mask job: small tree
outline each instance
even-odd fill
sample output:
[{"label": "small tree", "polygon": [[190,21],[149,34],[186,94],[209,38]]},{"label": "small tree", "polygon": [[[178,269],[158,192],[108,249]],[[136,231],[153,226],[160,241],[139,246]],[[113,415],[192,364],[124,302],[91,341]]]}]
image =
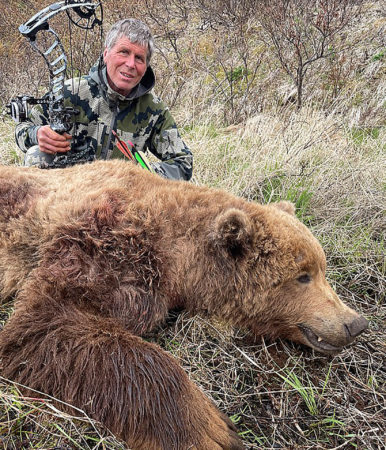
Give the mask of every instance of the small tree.
[{"label": "small tree", "polygon": [[266,42],[274,46],[275,54],[281,66],[293,81],[297,89],[297,107],[301,108],[302,102],[304,81],[307,73],[313,63],[336,52],[333,44],[338,35],[360,14],[362,0],[261,0],[258,5],[260,15],[259,20],[262,27],[266,34]]}]

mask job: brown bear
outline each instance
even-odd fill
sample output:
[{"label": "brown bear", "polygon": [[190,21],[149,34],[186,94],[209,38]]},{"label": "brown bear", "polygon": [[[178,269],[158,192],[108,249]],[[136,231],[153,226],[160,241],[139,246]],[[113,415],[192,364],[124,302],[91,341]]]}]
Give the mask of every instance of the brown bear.
[{"label": "brown bear", "polygon": [[307,228],[295,218],[292,204],[284,202],[264,206],[246,201],[221,191],[163,179],[129,163],[110,161],[47,171],[37,169],[14,167],[0,167],[0,286],[2,299],[16,298],[14,312],[0,333],[1,375],[82,409],[125,441],[131,449],[197,449],[206,450],[243,448],[234,426],[192,382],[172,357],[158,346],[141,338],[165,319],[170,309],[179,308],[219,318],[238,327],[248,328],[255,335],[279,336],[302,343],[322,352],[337,352],[367,327],[367,321],[342,303],[325,279],[326,260],[320,245]]}]

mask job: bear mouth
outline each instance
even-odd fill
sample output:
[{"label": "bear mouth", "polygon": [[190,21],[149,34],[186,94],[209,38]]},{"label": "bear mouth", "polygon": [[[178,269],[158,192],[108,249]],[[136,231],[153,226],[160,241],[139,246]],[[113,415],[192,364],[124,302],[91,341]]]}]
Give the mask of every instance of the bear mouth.
[{"label": "bear mouth", "polygon": [[306,340],[308,341],[308,345],[317,350],[324,353],[334,354],[340,352],[343,348],[340,346],[336,346],[328,342],[318,335],[310,328],[302,324],[298,326]]}]

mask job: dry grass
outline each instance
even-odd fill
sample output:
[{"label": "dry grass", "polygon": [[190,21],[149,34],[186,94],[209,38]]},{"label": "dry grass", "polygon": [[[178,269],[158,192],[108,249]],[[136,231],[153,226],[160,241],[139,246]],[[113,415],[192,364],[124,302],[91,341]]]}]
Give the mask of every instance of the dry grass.
[{"label": "dry grass", "polygon": [[[195,156],[194,183],[218,187],[253,201],[266,202],[287,199],[296,203],[298,217],[310,227],[325,249],[329,263],[328,278],[343,300],[370,319],[370,330],[358,339],[356,344],[333,358],[319,355],[306,348],[286,342],[255,342],[243,331],[230,329],[219,323],[208,323],[205,318],[173,314],[166,325],[149,337],[172,353],[195,381],[235,421],[248,449],[381,449],[385,448],[386,415],[385,318],[386,263],[385,259],[386,135],[384,116],[386,84],[385,79],[385,58],[381,57],[385,22],[381,2],[367,3],[366,18],[350,34],[362,37],[363,45],[338,60],[326,61],[308,81],[306,106],[298,113],[290,105],[283,107],[281,101],[291,88],[276,66],[267,48],[263,48],[251,34],[248,45],[252,45],[251,58],[261,58],[249,99],[243,97],[243,82],[236,84],[234,98],[230,100],[225,78],[227,70],[239,67],[240,57],[220,24],[203,28],[199,9],[190,8],[188,12],[197,14],[193,20],[162,20],[158,26],[155,17],[149,17],[143,2],[133,2],[128,6],[111,0],[106,8],[109,20],[130,14],[130,8],[137,8],[158,34],[158,54],[155,61],[159,83],[159,91],[167,102],[174,105],[174,114]],[[121,449],[122,445],[77,410],[75,418],[60,413],[48,398],[44,401],[22,397],[14,384],[0,378],[0,448],[10,449],[29,448],[94,448]],[[23,62],[31,56],[18,51],[13,60],[3,59],[8,47],[0,44],[0,101],[3,105],[14,94],[40,88],[43,83],[31,64],[25,72]],[[4,116],[0,116],[0,164],[20,164],[21,156],[13,141],[13,124]],[[30,16],[30,11],[15,11],[9,2],[6,27],[11,28],[21,23],[20,14]],[[171,46],[171,41],[164,28],[166,22],[177,30],[177,53]],[[230,119],[230,101],[241,109],[234,126],[227,126]],[[5,321],[13,305],[3,305],[0,310],[0,323]],[[155,14],[166,14],[163,3],[153,1]],[[251,33],[259,31],[252,19],[248,26]],[[42,6],[37,0],[30,0],[35,10]],[[196,1],[188,0],[187,7]]]},{"label": "dry grass", "polygon": [[125,448],[124,444],[119,442],[105,430],[101,430],[99,426],[85,415],[81,410],[75,411],[73,416],[61,412],[54,404],[53,399],[40,392],[36,392],[36,397],[27,397],[20,394],[19,389],[24,387],[10,382],[0,376],[0,447],[11,450],[22,448],[51,449],[55,448],[66,449],[79,449],[90,450],[95,448],[120,450]]},{"label": "dry grass", "polygon": [[[164,344],[168,346],[200,385],[237,424],[247,448],[332,448],[340,446],[348,448],[382,448],[382,436],[384,424],[383,409],[385,399],[378,384],[382,379],[382,363],[384,355],[380,349],[375,351],[371,343],[359,343],[355,349],[349,349],[333,359],[318,355],[308,350],[284,342],[249,344],[246,337],[232,330],[225,330],[200,318],[179,318],[171,330],[166,331]],[[297,379],[298,383],[293,385],[284,379],[291,380]],[[373,377],[370,381],[369,369]]]}]

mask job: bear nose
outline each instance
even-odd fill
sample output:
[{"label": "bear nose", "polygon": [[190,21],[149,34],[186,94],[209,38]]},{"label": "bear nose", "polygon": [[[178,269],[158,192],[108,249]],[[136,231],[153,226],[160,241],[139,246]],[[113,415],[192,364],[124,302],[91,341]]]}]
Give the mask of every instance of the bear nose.
[{"label": "bear nose", "polygon": [[367,320],[362,316],[357,317],[359,318],[354,319],[351,323],[347,324],[345,324],[345,327],[349,336],[354,338],[367,329],[369,324]]}]

